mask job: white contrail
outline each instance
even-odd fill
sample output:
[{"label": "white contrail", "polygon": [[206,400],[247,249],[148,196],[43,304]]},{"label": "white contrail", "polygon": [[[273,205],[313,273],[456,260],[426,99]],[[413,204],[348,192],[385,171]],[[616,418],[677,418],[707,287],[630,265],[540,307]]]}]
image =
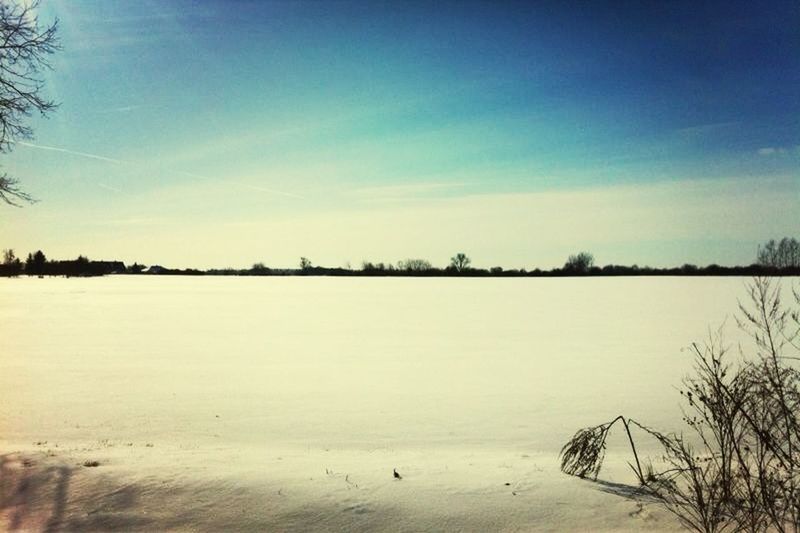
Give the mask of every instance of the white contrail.
[{"label": "white contrail", "polygon": [[113,108],[101,109],[94,111],[100,114],[119,113],[130,112],[147,106],[140,104],[138,105],[134,105],[122,106]]},{"label": "white contrail", "polygon": [[[68,154],[112,163],[130,165],[130,162],[122,160],[89,153],[44,145],[34,144],[22,141],[17,141],[15,143],[28,147],[44,150],[59,152]],[[241,183],[236,183],[236,185],[253,190],[300,199],[306,199],[306,197],[293,193],[285,191]],[[185,171],[177,171],[178,173],[195,178],[212,181],[219,181],[213,178]],[[109,187],[102,184],[98,184],[102,187],[114,190]]]},{"label": "white contrail", "polygon": [[127,162],[117,159],[94,154],[70,150],[68,149],[43,145],[34,144],[22,141],[16,141],[16,144],[38,149],[58,152],[65,153],[77,156],[119,164],[126,164]]},{"label": "white contrail", "polygon": [[286,196],[301,199],[307,199],[304,196],[297,194],[268,188],[241,183],[239,183],[240,186],[257,191]]}]

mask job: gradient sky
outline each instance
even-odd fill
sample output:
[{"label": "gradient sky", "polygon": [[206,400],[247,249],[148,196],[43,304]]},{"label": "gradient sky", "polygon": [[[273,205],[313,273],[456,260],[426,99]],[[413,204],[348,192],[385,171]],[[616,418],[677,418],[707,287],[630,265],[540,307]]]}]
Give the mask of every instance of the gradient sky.
[{"label": "gradient sky", "polygon": [[39,11],[43,22],[58,17],[63,50],[52,58],[53,71],[46,73],[47,94],[62,104],[49,119],[31,118],[36,139],[20,144],[0,164],[41,202],[21,209],[0,206],[0,247],[12,247],[21,255],[41,247],[52,258],[88,257],[179,267],[244,267],[260,260],[270,266],[295,266],[301,254],[326,267],[422,256],[443,267],[458,250],[468,253],[476,266],[549,267],[561,265],[569,253],[589,249],[599,262],[663,266],[695,263],[750,264],[760,241],[799,233],[800,225],[800,3],[784,2],[442,2],[134,2],[45,0]]}]

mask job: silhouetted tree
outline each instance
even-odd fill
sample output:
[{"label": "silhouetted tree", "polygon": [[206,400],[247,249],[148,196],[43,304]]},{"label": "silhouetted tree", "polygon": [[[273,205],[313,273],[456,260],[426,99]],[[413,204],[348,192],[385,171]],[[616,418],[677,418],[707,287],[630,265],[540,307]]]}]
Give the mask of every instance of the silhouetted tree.
[{"label": "silhouetted tree", "polygon": [[300,269],[305,271],[311,269],[313,265],[312,266],[312,262],[309,259],[305,257],[301,257],[300,260]]},{"label": "silhouetted tree", "polygon": [[432,270],[433,268],[430,262],[424,259],[406,259],[406,260],[398,262],[398,269],[401,270],[413,272],[418,272]]},{"label": "silhouetted tree", "polygon": [[581,252],[575,255],[570,255],[563,268],[564,270],[569,272],[584,273],[594,266],[594,258],[592,254],[588,252]]},{"label": "silhouetted tree", "polygon": [[268,274],[272,271],[262,262],[254,263],[251,269],[251,273],[258,275],[263,275]]},{"label": "silhouetted tree", "polygon": [[458,253],[453,257],[451,258],[451,262],[450,267],[454,269],[458,272],[462,272],[468,269],[471,263],[471,259],[463,253]]},{"label": "silhouetted tree", "polygon": [[681,272],[686,273],[695,273],[698,271],[698,267],[696,265],[686,263],[688,264],[684,264],[681,268]]},{"label": "silhouetted tree", "polygon": [[377,263],[373,263],[369,261],[362,261],[362,271],[367,272],[371,272],[382,271],[386,270],[386,266],[383,262]]},{"label": "silhouetted tree", "polygon": [[757,257],[757,263],[763,266],[782,268],[793,267],[800,267],[800,243],[794,238],[783,237],[778,243],[773,239],[758,248]]},{"label": "silhouetted tree", "polygon": [[74,275],[83,276],[91,274],[90,262],[87,256],[79,255],[73,264],[71,269],[67,269],[73,271]]},{"label": "silhouetted tree", "polygon": [[136,261],[135,263],[131,265],[127,268],[127,272],[133,274],[138,274],[142,273],[145,269],[145,265],[138,264]]},{"label": "silhouetted tree", "polygon": [[[12,0],[0,0],[0,152],[11,152],[17,139],[28,139],[32,137],[32,129],[24,121],[35,111],[44,116],[56,107],[55,102],[42,97],[43,82],[40,75],[42,70],[50,67],[46,57],[59,48],[56,34],[58,21],[41,28],[36,14],[38,2],[16,2]],[[4,173],[0,177],[0,198],[8,204],[18,206],[14,200],[33,201],[31,196],[19,188],[17,179]]]},{"label": "silhouetted tree", "polygon": [[3,262],[0,266],[0,275],[7,276],[17,276],[21,273],[22,267],[21,261],[16,256],[13,249],[5,249],[3,252]]},{"label": "silhouetted tree", "polygon": [[25,269],[26,274],[31,275],[43,275],[44,273],[46,262],[47,262],[45,254],[40,250],[32,254],[29,253],[26,260]]}]

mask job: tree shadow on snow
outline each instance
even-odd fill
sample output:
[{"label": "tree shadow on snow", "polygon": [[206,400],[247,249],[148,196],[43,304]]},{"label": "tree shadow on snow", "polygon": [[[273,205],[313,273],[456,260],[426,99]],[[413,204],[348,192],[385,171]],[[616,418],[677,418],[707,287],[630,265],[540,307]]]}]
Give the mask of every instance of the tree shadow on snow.
[{"label": "tree shadow on snow", "polygon": [[[150,520],[133,513],[137,500],[136,488],[125,486],[114,490],[106,476],[81,471],[84,467],[55,464],[48,460],[40,461],[32,457],[23,457],[17,454],[0,454],[0,529],[11,531],[42,531],[50,533],[60,531],[91,531],[117,529],[127,529],[145,526]],[[75,494],[74,487],[78,483],[81,487],[81,494]]]},{"label": "tree shadow on snow", "polygon": [[601,491],[630,499],[640,501],[647,503],[654,503],[658,501],[650,492],[647,488],[642,487],[638,485],[633,485],[597,479],[598,480],[587,480],[595,485]]}]

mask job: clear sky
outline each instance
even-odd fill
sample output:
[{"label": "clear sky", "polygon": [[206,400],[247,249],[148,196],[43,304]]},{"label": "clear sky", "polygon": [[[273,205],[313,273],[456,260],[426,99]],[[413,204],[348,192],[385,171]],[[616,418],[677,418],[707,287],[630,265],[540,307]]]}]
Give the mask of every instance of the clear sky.
[{"label": "clear sky", "polygon": [[326,267],[423,257],[442,267],[455,252],[467,252],[476,266],[549,267],[561,265],[569,253],[590,249],[599,262],[665,266],[693,263],[747,264],[753,260],[758,242],[800,234],[800,4],[796,2],[641,2],[274,2],[68,1],[45,0],[39,10],[43,23],[58,17],[63,50],[52,58],[53,71],[46,73],[46,94],[62,104],[49,119],[31,118],[36,137],[0,159],[3,167],[41,202],[21,209],[0,206],[0,247],[12,247],[21,255],[41,247],[52,258],[120,259],[176,267],[295,266],[301,254]]}]

